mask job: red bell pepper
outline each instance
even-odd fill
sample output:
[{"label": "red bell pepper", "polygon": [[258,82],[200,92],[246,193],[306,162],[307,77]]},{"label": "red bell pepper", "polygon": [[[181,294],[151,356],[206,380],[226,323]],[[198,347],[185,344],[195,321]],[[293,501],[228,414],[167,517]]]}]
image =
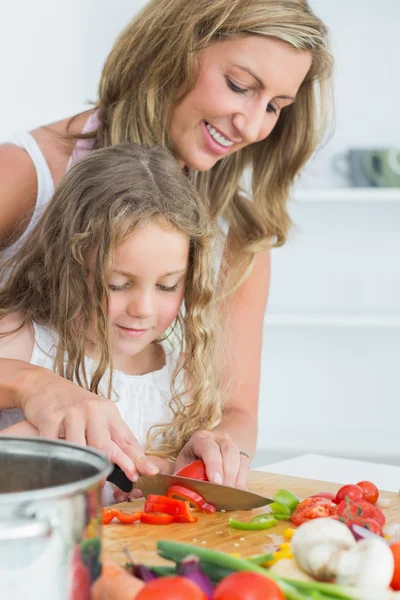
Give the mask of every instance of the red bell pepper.
[{"label": "red bell pepper", "polygon": [[169,514],[161,513],[142,513],[140,520],[142,523],[160,525],[164,525],[169,524],[174,522],[174,516]]},{"label": "red bell pepper", "polygon": [[198,459],[187,465],[174,474],[174,475],[205,481],[209,481],[206,474],[206,470],[205,465],[202,459]]},{"label": "red bell pepper", "polygon": [[190,503],[196,509],[202,512],[211,514],[216,512],[216,508],[211,504],[207,503],[202,496],[197,493],[182,486],[174,485],[167,490],[167,496],[171,498],[179,499],[184,500]]},{"label": "red bell pepper", "polygon": [[116,516],[117,511],[115,510],[107,509],[103,509],[102,514],[102,523],[105,524],[109,524]]},{"label": "red bell pepper", "polygon": [[116,516],[119,521],[124,524],[131,524],[141,519],[142,511],[140,511],[140,510],[135,513],[126,513],[122,511],[118,510],[116,512]]}]

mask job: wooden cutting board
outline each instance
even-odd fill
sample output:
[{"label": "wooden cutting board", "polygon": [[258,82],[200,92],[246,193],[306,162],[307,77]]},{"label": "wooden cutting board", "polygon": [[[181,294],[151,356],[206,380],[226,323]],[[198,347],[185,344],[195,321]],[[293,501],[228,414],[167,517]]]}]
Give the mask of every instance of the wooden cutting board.
[{"label": "wooden cutting board", "polygon": [[[156,545],[158,539],[166,539],[214,549],[230,553],[240,553],[243,557],[268,552],[275,549],[283,540],[283,532],[286,527],[293,527],[290,521],[283,521],[269,531],[250,531],[236,530],[229,527],[229,517],[249,522],[256,515],[265,512],[263,507],[249,511],[232,511],[210,515],[196,513],[199,522],[192,524],[173,524],[162,526],[149,525],[138,523],[132,525],[112,524],[103,527],[103,554],[123,565],[127,559],[122,549],[127,548],[138,562],[150,565],[169,564],[157,555]],[[278,489],[288,489],[301,498],[323,491],[336,492],[342,484],[338,484],[256,471],[251,471],[249,481],[249,490],[271,498]],[[387,524],[400,522],[400,495],[392,492],[381,492],[381,498],[391,498],[390,507],[384,508]],[[144,499],[115,506],[127,512],[133,512],[143,507]]]}]

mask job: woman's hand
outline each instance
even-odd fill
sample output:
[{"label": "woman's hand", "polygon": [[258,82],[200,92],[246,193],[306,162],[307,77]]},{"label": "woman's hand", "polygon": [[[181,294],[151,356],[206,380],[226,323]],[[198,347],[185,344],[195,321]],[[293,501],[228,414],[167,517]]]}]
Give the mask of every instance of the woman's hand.
[{"label": "woman's hand", "polygon": [[237,488],[247,489],[248,476],[250,465],[250,460],[245,455],[240,454],[240,450],[233,441],[230,435],[222,431],[215,430],[213,431],[199,430],[193,434],[190,439],[182,449],[176,460],[175,465],[174,472],[178,471],[186,465],[200,457],[205,463],[207,476],[209,481]]},{"label": "woman's hand", "polygon": [[138,441],[121,417],[115,403],[110,400],[102,398],[55,374],[50,370],[18,361],[7,361],[13,363],[18,362],[20,367],[18,373],[20,378],[15,393],[14,405],[22,409],[27,420],[38,429],[38,436],[53,439],[61,438],[73,443],[92,446],[105,454],[111,462],[117,463],[133,482],[140,473],[151,475],[157,473],[158,469],[145,454]]}]

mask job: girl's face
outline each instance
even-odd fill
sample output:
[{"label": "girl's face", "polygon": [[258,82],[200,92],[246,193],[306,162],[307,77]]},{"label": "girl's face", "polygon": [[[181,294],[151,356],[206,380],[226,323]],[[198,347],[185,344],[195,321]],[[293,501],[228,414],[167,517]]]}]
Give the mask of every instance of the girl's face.
[{"label": "girl's face", "polygon": [[194,87],[174,109],[169,135],[174,151],[182,166],[186,165],[195,170],[205,171],[213,167],[218,160],[243,148],[248,145],[265,139],[271,132],[278,120],[282,109],[294,102],[299,88],[311,66],[312,57],[309,51],[297,51],[281,40],[259,36],[249,36],[213,44],[204,50],[199,56],[199,76]]},{"label": "girl's face", "polygon": [[146,365],[146,354],[153,350],[149,345],[166,331],[178,315],[184,295],[189,253],[189,238],[171,226],[152,222],[141,227],[125,240],[116,250],[113,257],[113,265],[108,278],[109,288],[109,321],[111,329],[111,343],[115,368],[129,371],[131,364],[129,359],[135,356],[136,365],[141,357]]}]

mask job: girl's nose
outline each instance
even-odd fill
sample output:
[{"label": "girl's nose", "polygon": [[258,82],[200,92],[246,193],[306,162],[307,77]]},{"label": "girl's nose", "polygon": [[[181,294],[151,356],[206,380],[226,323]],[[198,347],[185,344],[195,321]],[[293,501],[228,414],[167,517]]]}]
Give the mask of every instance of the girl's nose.
[{"label": "girl's nose", "polygon": [[153,315],[154,309],[152,294],[149,292],[136,290],[134,295],[131,299],[129,303],[127,308],[127,312],[132,316],[140,318],[145,318],[149,317]]}]

